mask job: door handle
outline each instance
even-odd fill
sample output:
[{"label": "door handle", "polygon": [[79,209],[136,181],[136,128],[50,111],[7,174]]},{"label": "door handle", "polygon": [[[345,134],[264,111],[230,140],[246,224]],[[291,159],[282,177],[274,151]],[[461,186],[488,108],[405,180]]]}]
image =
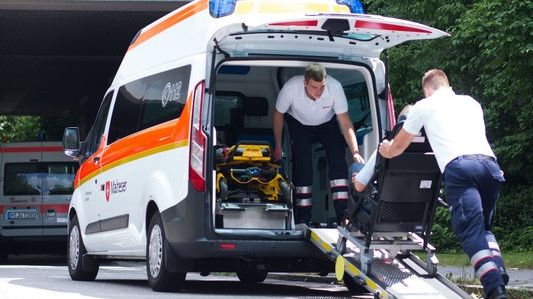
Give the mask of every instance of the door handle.
[{"label": "door handle", "polygon": [[94,157],[93,160],[94,163],[97,164],[100,162],[100,157]]}]

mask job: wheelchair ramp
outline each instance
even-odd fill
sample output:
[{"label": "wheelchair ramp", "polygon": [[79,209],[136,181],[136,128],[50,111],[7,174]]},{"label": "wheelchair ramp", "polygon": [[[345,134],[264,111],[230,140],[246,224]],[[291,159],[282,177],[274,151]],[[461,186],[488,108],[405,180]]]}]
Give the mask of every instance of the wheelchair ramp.
[{"label": "wheelchair ramp", "polygon": [[365,274],[361,265],[362,256],[358,248],[348,241],[343,255],[340,254],[336,244],[339,239],[339,231],[335,229],[310,228],[308,232],[309,240],[316,246],[331,260],[336,263],[336,272],[344,270],[345,275],[348,274],[358,283],[374,294],[375,298],[395,298],[400,299],[417,298],[440,298],[444,299],[459,298],[473,298],[465,292],[438,273],[431,277],[425,269],[425,263],[412,254],[403,258],[390,257],[386,250],[375,249],[369,271]]}]

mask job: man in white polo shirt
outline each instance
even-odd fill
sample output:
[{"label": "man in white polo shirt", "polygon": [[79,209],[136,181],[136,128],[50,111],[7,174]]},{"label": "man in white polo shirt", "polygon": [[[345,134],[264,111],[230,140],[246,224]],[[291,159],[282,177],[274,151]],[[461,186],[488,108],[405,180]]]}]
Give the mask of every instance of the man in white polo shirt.
[{"label": "man in white polo shirt", "polygon": [[387,159],[400,155],[407,147],[418,132],[424,128],[442,173],[445,186],[446,199],[451,211],[451,221],[454,232],[468,256],[484,288],[485,298],[506,298],[505,285],[508,280],[498,244],[492,232],[495,205],[499,192],[499,188],[504,179],[494,154],[486,138],[483,112],[479,103],[469,96],[456,95],[451,88],[444,71],[435,69],[427,72],[421,80],[425,98],[417,102],[410,111],[408,117],[398,135],[390,141],[385,140],[380,144],[379,153]]},{"label": "man in white polo shirt", "polygon": [[364,162],[358,151],[357,142],[352,122],[348,114],[347,100],[341,84],[333,78],[327,75],[324,66],[314,63],[306,68],[303,76],[296,76],[288,80],[279,93],[273,115],[273,126],[275,142],[274,156],[276,160],[281,159],[282,146],[281,142],[283,123],[287,122],[293,150],[293,182],[295,186],[294,193],[296,223],[302,223],[309,224],[311,216],[313,172],[311,146],[316,137],[325,148],[328,164],[328,174],[332,196],[338,224],[342,218],[346,209],[348,194],[348,180],[346,179],[347,167],[344,159],[345,147],[347,143],[354,160],[358,162]]}]

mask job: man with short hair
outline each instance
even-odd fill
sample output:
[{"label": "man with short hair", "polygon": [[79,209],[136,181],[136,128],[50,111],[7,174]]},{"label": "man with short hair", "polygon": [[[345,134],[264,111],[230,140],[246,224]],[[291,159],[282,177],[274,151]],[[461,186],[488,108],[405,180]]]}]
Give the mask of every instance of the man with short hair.
[{"label": "man with short hair", "polygon": [[285,83],[278,96],[273,114],[273,128],[275,140],[274,158],[280,161],[282,149],[282,131],[284,120],[287,122],[293,150],[293,173],[295,212],[295,222],[309,224],[311,217],[313,172],[311,146],[316,137],[325,148],[329,168],[328,172],[332,197],[338,224],[344,215],[347,204],[349,186],[346,178],[345,147],[345,140],[355,161],[364,162],[358,151],[357,142],[352,122],[348,114],[347,100],[341,84],[331,76],[327,76],[325,68],[321,64],[313,63],[306,68],[303,76],[296,76],[290,79]]},{"label": "man with short hair", "polygon": [[425,73],[422,79],[422,85],[425,97],[413,106],[400,132],[391,141],[385,140],[379,146],[379,153],[387,159],[400,155],[407,147],[423,126],[443,176],[447,202],[449,206],[453,231],[467,254],[484,288],[485,298],[498,299],[507,298],[505,288],[508,278],[498,244],[492,232],[495,206],[499,191],[500,184],[504,181],[503,173],[500,169],[495,156],[486,138],[483,112],[479,103],[470,96],[456,95],[449,85],[446,74],[442,70],[434,69]]}]

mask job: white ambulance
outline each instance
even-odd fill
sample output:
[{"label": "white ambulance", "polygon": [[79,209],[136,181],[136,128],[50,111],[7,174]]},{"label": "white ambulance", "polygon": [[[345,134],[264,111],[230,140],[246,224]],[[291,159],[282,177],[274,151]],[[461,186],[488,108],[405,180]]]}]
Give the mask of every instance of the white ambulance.
[{"label": "white ambulance", "polygon": [[[367,158],[376,147],[384,131],[390,128],[394,115],[386,86],[386,67],[379,57],[384,50],[409,40],[431,39],[446,36],[445,32],[409,21],[349,12],[357,1],[333,0],[211,0],[196,0],[186,5],[144,28],[135,36],[110,87],[105,95],[93,126],[85,142],[80,143],[78,128],[66,128],[64,140],[65,152],[82,161],[75,179],[75,189],[69,211],[69,236],[68,267],[73,280],[94,280],[101,262],[116,259],[146,260],[149,284],[156,291],[178,290],[183,286],[187,272],[235,271],[242,282],[256,283],[264,280],[268,272],[331,271],[331,265],[294,225],[290,192],[276,193],[288,185],[257,187],[276,200],[266,199],[247,187],[253,181],[264,185],[264,175],[283,174],[290,188],[292,162],[289,138],[285,133],[284,160],[281,168],[268,161],[269,145],[273,146],[271,116],[278,92],[289,78],[303,73],[304,68],[313,62],[319,62],[342,84],[348,99],[350,116],[355,125],[361,153]],[[318,145],[313,147],[315,176],[313,222],[327,224],[334,215],[326,185],[325,151]],[[225,184],[228,176],[235,182]]]},{"label": "white ambulance", "polygon": [[64,154],[61,142],[25,142],[0,144],[0,188],[1,192],[0,203],[0,255],[4,260],[7,253],[17,253],[21,247],[30,247],[34,253],[36,248],[47,245],[43,243],[59,243],[62,248],[65,244],[67,233],[67,213],[73,190],[73,183],[78,164]]}]

